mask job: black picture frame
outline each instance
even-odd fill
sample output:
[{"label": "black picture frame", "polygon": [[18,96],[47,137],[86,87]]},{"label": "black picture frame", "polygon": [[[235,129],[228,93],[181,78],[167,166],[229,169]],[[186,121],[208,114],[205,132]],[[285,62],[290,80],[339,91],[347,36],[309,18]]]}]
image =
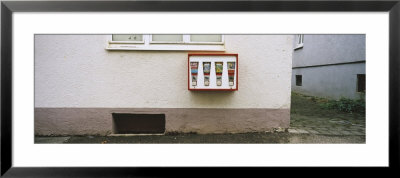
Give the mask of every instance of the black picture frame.
[{"label": "black picture frame", "polygon": [[[143,176],[164,176],[179,173],[176,168],[145,168],[115,167],[65,168],[21,168],[12,166],[12,65],[13,61],[12,56],[12,24],[13,12],[104,12],[151,11],[228,11],[232,12],[236,11],[263,12],[261,11],[302,12],[330,11],[335,12],[389,12],[389,106],[389,168],[377,168],[385,170],[389,169],[394,170],[399,167],[399,111],[400,109],[398,104],[400,99],[399,81],[400,69],[400,49],[399,45],[400,41],[400,0],[382,1],[276,1],[186,1],[138,1],[1,1],[1,101],[1,175],[8,177],[120,177]],[[206,173],[208,172],[194,168],[185,168],[185,171],[190,171],[197,175]],[[250,173],[261,173],[266,174],[265,170],[253,169]],[[229,169],[230,174],[240,171],[241,169]],[[340,175],[338,172],[330,171],[329,175]],[[226,170],[219,170],[218,171],[225,172]]]}]

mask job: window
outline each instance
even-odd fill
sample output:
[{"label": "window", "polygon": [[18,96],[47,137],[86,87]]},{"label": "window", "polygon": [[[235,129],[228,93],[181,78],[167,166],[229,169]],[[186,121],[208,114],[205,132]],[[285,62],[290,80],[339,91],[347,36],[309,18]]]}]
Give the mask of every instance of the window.
[{"label": "window", "polygon": [[366,90],[366,81],[365,74],[357,74],[357,92],[365,92]]},{"label": "window", "polygon": [[166,42],[164,43],[173,42],[171,43],[183,42],[183,35],[151,35],[151,42],[159,42],[161,43]]},{"label": "window", "polygon": [[143,35],[131,34],[129,35],[112,35],[112,41],[119,41],[123,42],[121,41],[137,42],[143,42]]},{"label": "window", "polygon": [[296,75],[296,86],[302,86],[302,75]]},{"label": "window", "polygon": [[190,41],[193,42],[222,42],[222,35],[190,35]]},{"label": "window", "polygon": [[299,35],[301,34],[295,36],[295,45],[294,49],[296,49],[294,50],[302,48],[304,44],[304,35]]},{"label": "window", "polygon": [[107,50],[161,50],[194,51],[225,51],[224,39],[224,35],[212,34],[199,34],[193,35],[171,34],[155,34],[151,35],[145,34],[142,35],[138,34],[113,34],[111,38],[108,43]]}]

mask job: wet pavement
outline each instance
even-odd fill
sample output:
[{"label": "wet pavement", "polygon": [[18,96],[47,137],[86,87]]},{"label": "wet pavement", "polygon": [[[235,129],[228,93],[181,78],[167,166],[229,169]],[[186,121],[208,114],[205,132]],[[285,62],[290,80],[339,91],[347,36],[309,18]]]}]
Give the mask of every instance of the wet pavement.
[{"label": "wet pavement", "polygon": [[288,129],[289,133],[308,133],[312,134],[331,135],[354,135],[365,136],[365,120],[351,120],[340,118],[331,118],[327,117],[323,118],[317,117],[313,118],[307,117],[300,115],[292,115],[291,127]]},{"label": "wet pavement", "polygon": [[268,144],[279,144],[316,143],[320,144],[327,143],[365,143],[365,136],[349,135],[327,135],[305,134],[296,134],[286,132],[282,133],[256,133],[234,134],[207,134],[203,135],[199,134],[189,134],[167,135],[130,136],[75,136],[67,137],[67,139],[55,139],[52,137],[35,137],[35,143],[40,143],[44,144],[51,143],[78,144],[118,144],[122,143],[129,144],[163,144],[167,143],[172,144],[215,144],[257,144],[261,143]]},{"label": "wet pavement", "polygon": [[323,109],[318,101],[315,97],[311,97],[297,94],[293,93],[292,96],[291,119],[290,128],[288,129],[289,133],[297,134],[300,133],[304,134],[311,133],[309,134],[328,135],[345,135],[349,136],[354,135],[361,136],[365,136],[366,130],[365,113],[347,113],[339,111],[328,109]]},{"label": "wet pavement", "polygon": [[305,144],[309,143],[313,144],[318,143],[365,143],[366,138],[365,131],[366,125],[364,113],[346,113],[334,110],[323,109],[314,97],[305,96],[297,94],[292,94],[291,119],[290,128],[286,129],[279,129],[275,132],[257,133],[223,134],[177,134],[155,135],[116,136],[75,136],[53,137],[47,137],[35,136],[35,143],[65,143],[69,144],[82,143],[107,144],[118,143],[142,143],[146,144],[153,143],[217,143],[221,144],[228,143],[274,143]]}]

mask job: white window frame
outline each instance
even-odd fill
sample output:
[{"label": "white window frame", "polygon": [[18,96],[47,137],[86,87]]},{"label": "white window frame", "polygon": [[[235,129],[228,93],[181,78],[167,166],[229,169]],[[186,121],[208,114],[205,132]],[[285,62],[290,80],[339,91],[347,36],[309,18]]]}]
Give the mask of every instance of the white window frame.
[{"label": "white window frame", "polygon": [[[225,35],[221,35],[221,42],[193,42],[191,41],[191,37],[192,33],[191,35],[184,35],[187,36],[187,40],[186,43],[193,44],[224,44],[225,41],[224,36]],[[192,34],[195,35],[197,34]]]},{"label": "white window frame", "polygon": [[144,44],[145,42],[144,36],[142,37],[142,41],[113,41],[112,38],[112,34],[111,36],[111,40],[109,40],[109,43],[116,44]]},{"label": "white window frame", "polygon": [[303,48],[304,44],[304,35],[302,34],[297,34],[295,37],[295,45],[294,50],[298,49]]},{"label": "white window frame", "polygon": [[225,51],[225,39],[223,34],[220,42],[194,42],[190,41],[190,35],[183,34],[183,41],[172,42],[170,41],[152,41],[152,35],[148,34],[143,34],[143,41],[112,41],[112,36],[111,34],[108,43],[107,50],[159,50],[182,51]]},{"label": "white window frame", "polygon": [[[183,34],[182,36],[182,41],[175,41],[177,42],[171,41],[153,41],[153,35],[148,35],[150,40],[151,41],[148,43],[152,44],[183,44],[185,42],[185,38]],[[171,34],[174,35],[176,34]]]}]

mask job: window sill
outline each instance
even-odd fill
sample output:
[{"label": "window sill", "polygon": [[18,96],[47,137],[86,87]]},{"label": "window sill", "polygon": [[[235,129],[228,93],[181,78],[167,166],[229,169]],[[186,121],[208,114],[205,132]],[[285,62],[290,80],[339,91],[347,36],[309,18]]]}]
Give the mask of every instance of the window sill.
[{"label": "window sill", "polygon": [[224,42],[163,42],[155,41],[151,41],[150,44],[178,44],[193,45],[224,45]]},{"label": "window sill", "polygon": [[142,41],[108,41],[109,44],[143,44],[146,42]]},{"label": "window sill", "polygon": [[106,46],[106,50],[142,50],[147,51],[152,50],[157,51],[155,50],[168,51],[225,51],[225,45],[223,44],[189,44],[191,45],[185,44],[151,44],[147,45],[145,44],[141,44],[123,43],[125,44],[117,43],[109,43],[107,47]]}]

